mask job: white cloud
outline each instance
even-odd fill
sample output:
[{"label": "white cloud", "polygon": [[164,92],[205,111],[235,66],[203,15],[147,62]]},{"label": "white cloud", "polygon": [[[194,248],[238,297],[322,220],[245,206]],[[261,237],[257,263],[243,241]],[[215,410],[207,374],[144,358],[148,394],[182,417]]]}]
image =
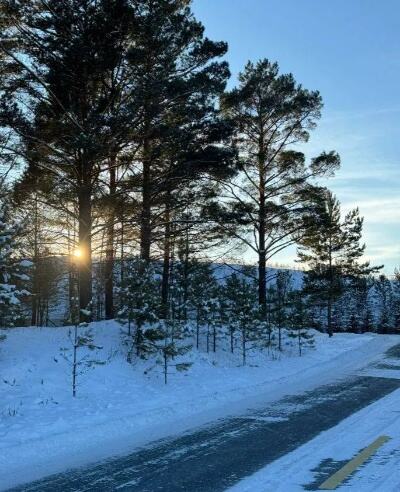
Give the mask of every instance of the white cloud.
[{"label": "white cloud", "polygon": [[357,202],[347,203],[342,206],[344,213],[354,208],[359,207],[361,215],[365,217],[365,221],[369,224],[398,224],[400,230],[400,197],[393,197],[389,198],[382,198],[362,200],[358,200]]},{"label": "white cloud", "polygon": [[365,255],[366,259],[374,263],[378,263],[387,260],[394,260],[395,262],[400,259],[400,245],[386,245],[380,246],[370,247],[367,254]]}]

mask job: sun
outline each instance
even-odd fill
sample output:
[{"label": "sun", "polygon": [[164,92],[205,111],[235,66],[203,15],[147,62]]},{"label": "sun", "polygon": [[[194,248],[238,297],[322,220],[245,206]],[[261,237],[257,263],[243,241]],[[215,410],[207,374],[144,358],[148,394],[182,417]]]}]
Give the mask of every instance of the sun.
[{"label": "sun", "polygon": [[83,253],[81,249],[77,248],[74,252],[74,256],[77,258],[81,258],[83,255]]}]

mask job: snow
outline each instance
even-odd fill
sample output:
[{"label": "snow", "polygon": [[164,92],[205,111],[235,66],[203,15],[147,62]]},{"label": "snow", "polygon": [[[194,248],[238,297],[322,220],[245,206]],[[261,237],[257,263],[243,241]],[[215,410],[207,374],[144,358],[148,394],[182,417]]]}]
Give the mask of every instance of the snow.
[{"label": "snow", "polygon": [[120,325],[112,321],[92,323],[94,343],[103,347],[99,357],[110,362],[97,366],[78,378],[78,393],[75,399],[71,396],[70,367],[60,354],[60,347],[68,346],[68,328],[15,328],[8,331],[7,339],[0,346],[0,490],[5,488],[74,466],[86,464],[114,455],[124,454],[149,441],[189,429],[227,415],[237,414],[287,395],[301,392],[350,373],[365,366],[369,361],[378,360],[382,351],[394,344],[397,338],[392,336],[337,334],[330,340],[326,335],[315,332],[317,350],[309,350],[301,359],[290,346],[283,355],[276,352],[251,353],[248,367],[240,367],[240,356],[221,351],[214,355],[194,350],[184,358],[193,365],[187,372],[171,372],[168,386],[164,385],[161,369],[152,362],[138,361],[133,365],[127,364],[125,350],[121,345]]},{"label": "snow", "polygon": [[369,445],[380,436],[389,436],[390,440],[385,444],[362,466],[346,480],[335,490],[342,491],[350,490],[358,492],[398,492],[400,485],[400,389],[392,393],[349,417],[336,426],[320,434],[312,440],[251,476],[241,481],[226,492],[252,492],[258,490],[280,492],[304,492],[304,485],[315,483],[316,475],[312,472],[325,460],[333,460],[337,462],[348,462],[363,449]]},{"label": "snow", "polygon": [[32,261],[28,260],[24,259],[26,260],[21,260],[19,263],[20,266],[26,268],[28,268],[33,267],[34,263]]}]

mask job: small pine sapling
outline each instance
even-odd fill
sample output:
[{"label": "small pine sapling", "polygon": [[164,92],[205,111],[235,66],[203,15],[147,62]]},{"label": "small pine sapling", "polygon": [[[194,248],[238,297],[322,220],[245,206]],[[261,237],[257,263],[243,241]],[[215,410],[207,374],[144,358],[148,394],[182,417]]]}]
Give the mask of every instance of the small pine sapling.
[{"label": "small pine sapling", "polygon": [[308,328],[310,320],[304,300],[303,295],[301,291],[296,291],[291,293],[291,309],[289,317],[289,329],[288,336],[296,341],[298,346],[299,356],[302,356],[303,348],[313,348],[315,344],[314,336],[309,332]]},{"label": "small pine sapling", "polygon": [[209,264],[198,263],[193,266],[193,271],[190,277],[189,295],[190,307],[195,313],[196,325],[196,332],[195,336],[196,340],[196,348],[199,349],[200,341],[200,330],[202,325],[206,324],[208,315],[208,301],[212,295],[212,293],[216,288],[216,280]]},{"label": "small pine sapling", "polygon": [[60,348],[61,357],[67,362],[71,369],[72,396],[75,398],[77,393],[78,378],[88,370],[98,365],[104,365],[108,361],[100,361],[97,356],[102,347],[96,345],[94,342],[93,334],[87,322],[78,323],[81,317],[90,318],[92,313],[89,309],[90,305],[85,309],[79,309],[79,281],[78,272],[74,264],[71,274],[72,286],[72,291],[70,316],[73,327],[68,329],[68,334],[69,346]]},{"label": "small pine sapling", "polygon": [[212,349],[214,353],[216,352],[217,340],[217,335],[218,329],[221,325],[220,306],[220,301],[217,295],[217,291],[215,290],[210,298],[205,301],[204,308],[205,320],[207,328],[206,343],[207,349],[207,353],[211,352],[210,351],[211,341],[212,343]]},{"label": "small pine sapling", "polygon": [[290,297],[292,278],[291,272],[284,270],[279,270],[276,275],[275,298],[273,313],[273,321],[278,330],[278,350],[282,352],[282,331],[288,319],[288,306]]},{"label": "small pine sapling", "polygon": [[162,365],[164,378],[164,383],[167,385],[170,368],[174,367],[176,371],[182,372],[190,368],[191,363],[180,361],[176,363],[175,359],[184,355],[190,351],[193,346],[184,343],[185,336],[184,332],[180,329],[181,325],[176,323],[171,318],[164,321],[160,321],[158,326],[149,327],[144,332],[144,338],[147,343],[147,353],[162,356],[158,362]]},{"label": "small pine sapling", "polygon": [[[85,373],[86,371],[99,365],[104,365],[108,361],[100,361],[97,357],[98,353],[102,348],[102,347],[95,345],[92,332],[85,323],[80,324],[75,324],[74,327],[69,329],[68,336],[70,342],[70,346],[61,348],[60,351],[61,355],[71,367],[72,395],[76,398],[78,382],[78,377]],[[92,353],[96,355],[96,357],[92,357]]]},{"label": "small pine sapling", "polygon": [[123,303],[122,309],[119,311],[117,319],[122,325],[127,326],[127,342],[129,346],[127,358],[128,362],[132,362],[133,353],[136,352],[136,356],[145,358],[150,348],[144,334],[146,327],[156,325],[159,320],[160,304],[159,287],[156,273],[152,264],[149,264],[139,259],[136,259],[126,263],[123,282],[119,288],[119,292]]},{"label": "small pine sapling", "polygon": [[253,283],[245,278],[240,278],[238,275],[234,274],[227,279],[225,291],[225,295],[229,304],[229,322],[231,333],[236,331],[240,333],[241,341],[242,363],[244,367],[247,362],[247,357],[248,347],[250,343],[257,341],[259,333],[258,331],[260,310],[257,301],[257,291]]}]

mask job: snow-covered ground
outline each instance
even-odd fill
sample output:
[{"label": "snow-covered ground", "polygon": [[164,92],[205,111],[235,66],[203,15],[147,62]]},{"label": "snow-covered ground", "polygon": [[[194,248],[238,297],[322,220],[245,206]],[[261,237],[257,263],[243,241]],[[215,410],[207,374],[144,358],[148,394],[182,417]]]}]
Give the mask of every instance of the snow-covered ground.
[{"label": "snow-covered ground", "polygon": [[164,385],[161,369],[144,361],[129,366],[121,344],[120,327],[114,321],[93,324],[96,344],[103,346],[100,358],[111,358],[109,364],[99,366],[80,377],[77,398],[71,398],[70,369],[60,355],[60,348],[68,345],[68,328],[22,328],[10,330],[7,339],[0,347],[0,489],[56,472],[68,467],[86,464],[112,455],[123,454],[151,440],[189,429],[227,415],[237,414],[290,394],[295,394],[348,374],[363,367],[369,362],[379,358],[384,350],[399,341],[396,336],[337,334],[331,339],[322,334],[316,333],[316,350],[310,350],[301,358],[297,356],[295,349],[287,349],[284,355],[268,352],[253,354],[247,367],[240,367],[240,355],[233,356],[228,352],[219,351],[216,355],[193,350],[188,357],[193,364],[188,372],[171,373],[168,386]]}]

